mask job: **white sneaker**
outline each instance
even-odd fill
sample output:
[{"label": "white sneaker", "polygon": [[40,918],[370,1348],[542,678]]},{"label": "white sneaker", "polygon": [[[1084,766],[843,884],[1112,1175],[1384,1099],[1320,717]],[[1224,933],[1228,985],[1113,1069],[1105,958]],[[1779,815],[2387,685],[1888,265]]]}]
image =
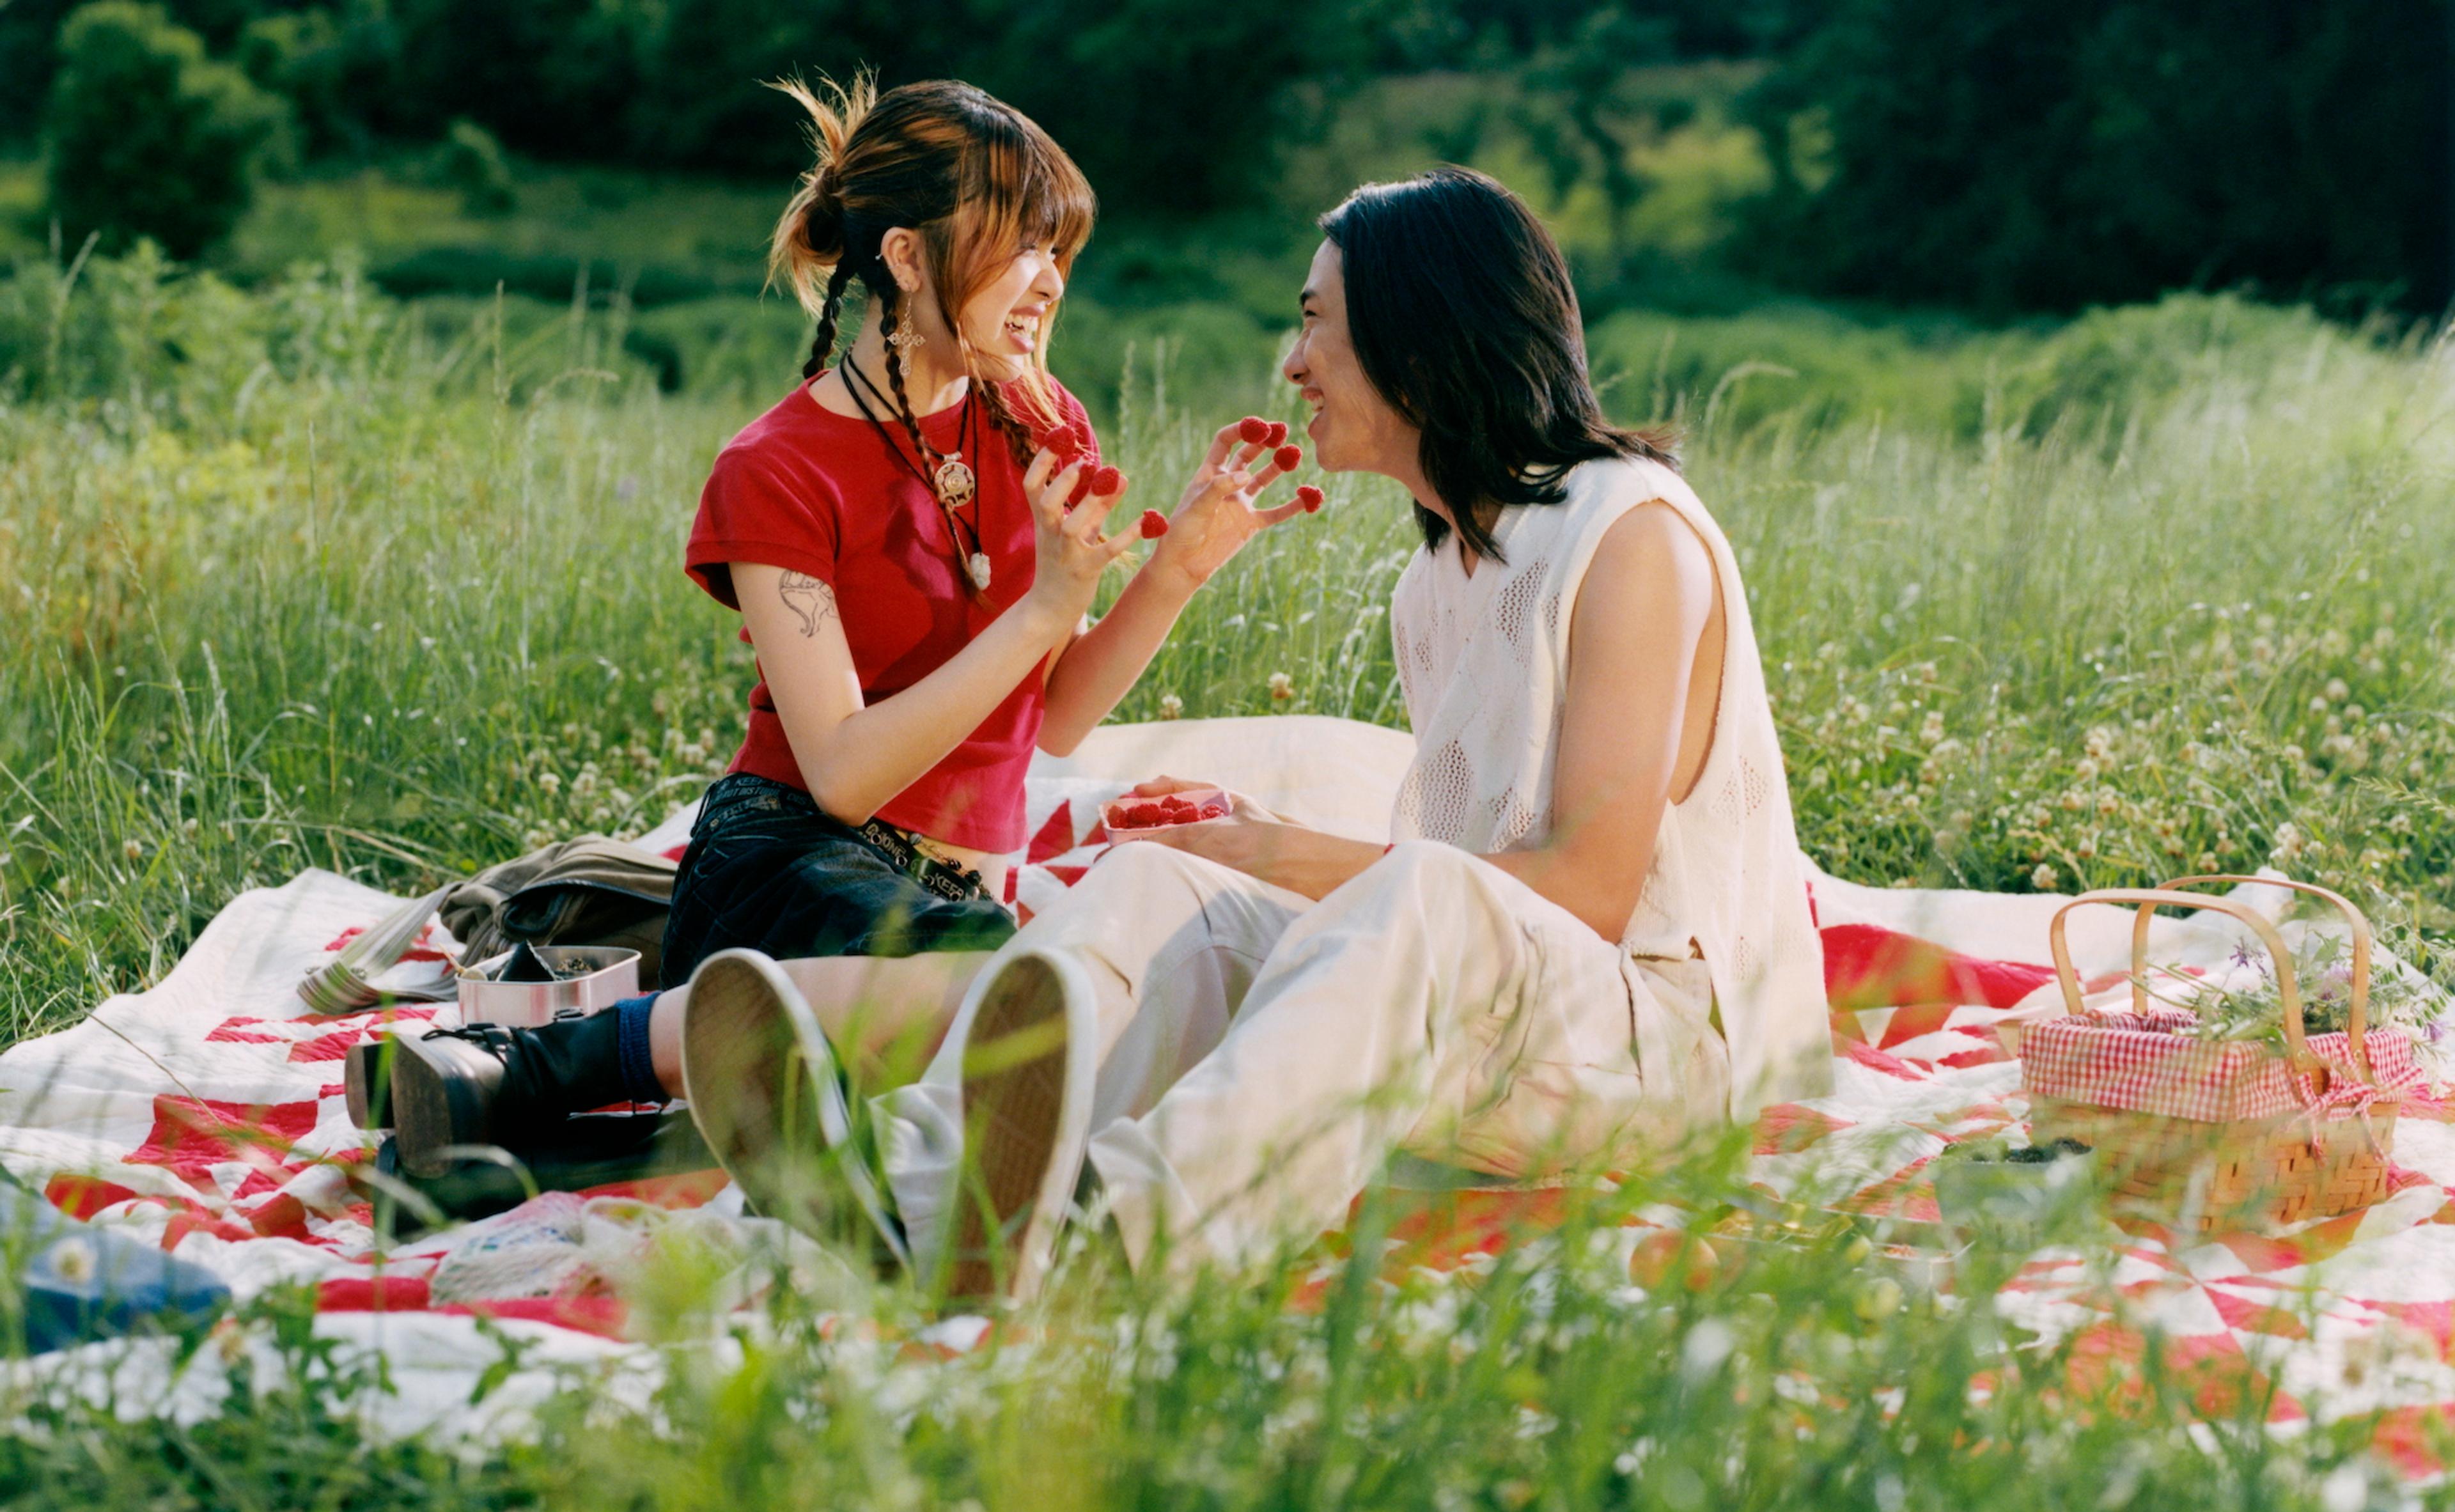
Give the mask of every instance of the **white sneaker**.
[{"label": "white sneaker", "polygon": [[1008,956],[975,980],[959,1019],[965,1159],[952,1223],[952,1243],[943,1273],[945,1296],[963,1300],[1003,1297],[1027,1301],[1045,1276],[1085,1157],[1097,1056],[1097,1016],[1091,979],[1068,952],[1034,947]]},{"label": "white sneaker", "polygon": [[904,1236],[883,1198],[872,1150],[848,1099],[842,1066],[807,1000],[773,959],[756,951],[733,948],[705,958],[691,978],[683,1025],[682,1080],[688,1106],[707,1144],[754,1209],[819,1238],[843,1238],[846,1204],[859,1212],[894,1263],[908,1270],[911,1257]]}]

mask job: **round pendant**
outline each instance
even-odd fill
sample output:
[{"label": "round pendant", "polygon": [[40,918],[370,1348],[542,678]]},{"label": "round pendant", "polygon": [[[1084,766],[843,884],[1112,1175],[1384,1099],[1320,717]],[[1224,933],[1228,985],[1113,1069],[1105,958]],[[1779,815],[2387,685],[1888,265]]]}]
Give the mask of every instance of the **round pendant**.
[{"label": "round pendant", "polygon": [[959,454],[950,454],[938,466],[933,475],[933,488],[948,509],[960,510],[972,503],[976,490],[976,477],[971,468],[962,460]]},{"label": "round pendant", "polygon": [[976,588],[984,593],[988,589],[991,579],[991,563],[987,554],[974,551],[968,557],[966,563],[968,574]]}]

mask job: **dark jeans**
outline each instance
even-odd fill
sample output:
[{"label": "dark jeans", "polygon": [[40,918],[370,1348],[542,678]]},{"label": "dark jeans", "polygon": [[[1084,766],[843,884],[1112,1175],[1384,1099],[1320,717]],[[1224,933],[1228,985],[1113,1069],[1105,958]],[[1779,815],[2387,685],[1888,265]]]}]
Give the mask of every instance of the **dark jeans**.
[{"label": "dark jeans", "polygon": [[711,786],[679,870],[664,938],[661,986],[683,985],[701,959],[725,948],[751,948],[778,958],[843,956],[899,957],[930,952],[995,950],[1016,932],[1012,915],[987,897],[952,902],[930,892],[851,829],[823,813],[806,793],[752,774],[732,774]]}]

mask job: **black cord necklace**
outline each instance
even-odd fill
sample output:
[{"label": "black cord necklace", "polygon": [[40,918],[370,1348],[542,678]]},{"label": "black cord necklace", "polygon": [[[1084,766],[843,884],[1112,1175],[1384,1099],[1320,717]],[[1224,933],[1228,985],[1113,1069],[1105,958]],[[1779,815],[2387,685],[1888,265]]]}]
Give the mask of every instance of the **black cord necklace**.
[{"label": "black cord necklace", "polygon": [[977,506],[977,478],[971,467],[963,460],[964,452],[970,448],[974,435],[975,413],[969,389],[964,398],[958,451],[941,454],[923,438],[920,443],[923,454],[918,464],[905,455],[903,446],[871,408],[870,400],[895,413],[887,399],[847,353],[842,365],[848,379],[845,390],[899,463],[916,477],[940,505],[965,571],[978,591],[985,593],[990,584],[992,569],[978,525],[966,528],[956,511],[968,503]]}]

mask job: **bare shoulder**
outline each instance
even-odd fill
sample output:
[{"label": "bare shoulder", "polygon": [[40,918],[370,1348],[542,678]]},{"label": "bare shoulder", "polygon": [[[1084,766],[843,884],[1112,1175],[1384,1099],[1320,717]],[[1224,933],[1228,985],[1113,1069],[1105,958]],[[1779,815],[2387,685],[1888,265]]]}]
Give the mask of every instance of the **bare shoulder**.
[{"label": "bare shoulder", "polygon": [[1711,594],[1714,565],[1709,548],[1684,516],[1669,503],[1656,497],[1628,510],[1607,529],[1597,546],[1586,583],[1606,589],[1605,597],[1621,597],[1610,590],[1633,588],[1647,594]]}]

